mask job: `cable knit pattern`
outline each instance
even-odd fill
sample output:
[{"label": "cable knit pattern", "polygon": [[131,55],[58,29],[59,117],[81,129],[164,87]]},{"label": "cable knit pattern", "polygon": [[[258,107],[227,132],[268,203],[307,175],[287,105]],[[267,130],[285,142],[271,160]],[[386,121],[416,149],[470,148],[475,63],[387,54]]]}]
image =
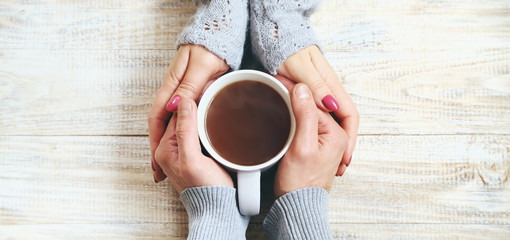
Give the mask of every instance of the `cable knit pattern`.
[{"label": "cable knit pattern", "polygon": [[232,69],[237,70],[240,65],[243,53],[243,49],[246,36],[248,17],[248,0],[193,0],[198,9],[196,13],[188,25],[181,34],[177,42],[178,45],[191,44],[202,45],[219,57],[225,60]]},{"label": "cable knit pattern", "polygon": [[310,15],[316,11],[320,6],[321,0],[250,0],[250,29],[252,48],[266,69],[272,74],[276,74],[277,69],[288,57],[301,49],[314,44],[320,47],[311,26],[308,21]]},{"label": "cable knit pattern", "polygon": [[181,194],[181,200],[188,214],[189,220],[189,232],[188,239],[205,239],[212,240],[216,239],[220,240],[231,239],[245,239],[245,234],[250,218],[240,214],[236,203],[236,189],[224,186],[206,186],[204,187],[194,187],[185,189]]},{"label": "cable knit pattern", "polygon": [[321,188],[303,188],[286,194],[277,199],[264,221],[263,225],[265,230],[271,239],[285,240],[288,239],[333,239],[332,233],[329,225],[327,213],[329,197],[327,191]]}]

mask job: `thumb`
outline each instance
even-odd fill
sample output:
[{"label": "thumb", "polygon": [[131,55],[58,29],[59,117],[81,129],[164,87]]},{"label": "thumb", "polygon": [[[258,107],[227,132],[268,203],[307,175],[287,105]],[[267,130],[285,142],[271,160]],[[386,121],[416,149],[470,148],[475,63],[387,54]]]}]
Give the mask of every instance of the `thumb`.
[{"label": "thumb", "polygon": [[318,148],[318,110],[317,108],[310,90],[305,84],[301,83],[295,85],[292,91],[291,98],[292,106],[296,120],[296,131],[294,139],[292,143],[291,148],[297,150],[302,149],[300,150],[306,149],[313,150],[314,148]]},{"label": "thumb", "polygon": [[177,139],[178,146],[179,158],[184,159],[195,159],[201,151],[198,135],[197,124],[197,119],[196,117],[197,109],[196,105],[194,101],[188,98],[183,98],[179,103],[177,111],[176,135]]}]

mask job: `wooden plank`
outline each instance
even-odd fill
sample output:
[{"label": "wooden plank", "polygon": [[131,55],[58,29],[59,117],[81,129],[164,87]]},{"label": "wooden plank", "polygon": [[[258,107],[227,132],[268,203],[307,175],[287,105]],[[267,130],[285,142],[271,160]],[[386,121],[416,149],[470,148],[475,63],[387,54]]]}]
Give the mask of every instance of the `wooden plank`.
[{"label": "wooden plank", "polygon": [[[371,50],[376,51],[405,50],[411,52],[433,50],[474,49],[487,50],[510,46],[510,5],[505,1],[465,1],[461,2],[445,1],[437,1],[433,3],[423,0],[382,2],[371,0],[362,1],[324,1],[322,8],[311,19],[321,43],[326,50],[348,51]],[[0,5],[0,48],[7,49],[18,48],[29,49],[175,49],[175,42],[179,33],[196,10],[189,0],[165,1],[101,1],[95,0],[75,1],[35,1],[21,5],[16,1],[3,1]]]},{"label": "wooden plank", "polygon": [[359,1],[323,1],[323,5],[319,12],[312,16],[312,22],[324,48],[328,50],[347,51],[357,51],[370,50],[376,52],[406,51],[410,53],[440,49],[446,52],[459,50],[463,50],[508,48],[510,37],[510,6],[507,1],[495,0],[483,2],[473,0],[460,2],[450,1],[436,1],[432,2],[423,0],[401,1],[390,1],[363,0]]},{"label": "wooden plank", "polygon": [[[112,224],[97,224],[93,223],[85,224],[20,224],[12,225],[0,223],[0,238],[5,239],[39,239],[43,240],[50,239],[88,239],[92,238],[101,239],[158,239],[186,239],[188,232],[188,228],[187,223],[152,223],[128,224],[124,223]],[[261,239],[269,239],[264,232],[261,223],[251,223],[246,233],[246,237],[250,240]]]},{"label": "wooden plank", "polygon": [[331,193],[330,217],[333,222],[350,223],[473,223],[485,224],[489,223],[508,224],[510,219],[510,186],[508,182],[510,174],[510,149],[509,136],[461,136],[457,135],[439,136],[363,136],[358,143],[351,165],[344,177],[340,178]]},{"label": "wooden plank", "polygon": [[[0,100],[0,121],[1,135],[147,135],[147,115],[167,67],[175,54],[175,50],[27,50],[2,50],[0,57]],[[361,134],[510,134],[510,52],[510,48],[486,52],[468,51],[455,54],[442,51],[431,51],[411,54],[406,52],[379,53],[367,52],[333,52],[326,55],[361,112]]]},{"label": "wooden plank", "polygon": [[0,61],[0,81],[2,85],[0,96],[2,100],[0,122],[1,134],[28,135],[36,134],[53,135],[125,135],[147,134],[147,115],[174,51],[164,50],[138,51],[124,50],[70,51],[36,50],[15,50],[13,51],[4,51]]},{"label": "wooden plank", "polygon": [[[0,225],[0,237],[7,239],[86,239],[94,238],[123,239],[138,239],[142,238],[161,239],[186,239],[187,229],[186,224],[19,224],[17,225]],[[492,239],[490,240],[506,239],[510,232],[510,226],[506,225],[472,224],[467,225],[463,224],[330,224],[334,234],[334,239]],[[269,239],[263,231],[261,223],[250,224],[246,237],[251,240],[258,239]]]},{"label": "wooden plank", "polygon": [[472,224],[464,225],[466,224],[331,224],[334,234],[334,239],[420,239],[495,239],[502,240],[507,239],[510,233],[510,226],[506,225]]},{"label": "wooden plank", "polygon": [[[421,223],[434,224],[510,224],[510,188],[508,181],[510,170],[510,136],[462,136],[361,136],[352,163],[344,177],[336,179],[331,195],[329,216],[331,223],[368,224],[382,223],[389,224]],[[4,224],[119,224],[184,223],[188,220],[185,211],[176,193],[167,181],[157,184],[153,183],[149,162],[148,137],[72,136],[58,137],[0,136],[0,221]],[[271,200],[266,197],[263,203],[265,213],[270,206]],[[263,216],[253,217],[252,222],[262,222]]]},{"label": "wooden plank", "polygon": [[177,37],[195,11],[191,1],[161,1],[157,2],[147,1],[125,1],[76,1],[35,1],[31,4],[21,5],[17,2],[5,3],[0,4],[0,48],[5,49],[19,48],[40,49],[175,49],[175,44]]}]

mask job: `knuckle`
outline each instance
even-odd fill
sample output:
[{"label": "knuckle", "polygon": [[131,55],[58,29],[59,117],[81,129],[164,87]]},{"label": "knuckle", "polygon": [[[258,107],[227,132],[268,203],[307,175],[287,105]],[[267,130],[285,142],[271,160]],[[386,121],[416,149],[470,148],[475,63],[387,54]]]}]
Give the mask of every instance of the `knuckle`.
[{"label": "knuckle", "polygon": [[180,139],[184,138],[191,132],[187,127],[183,126],[176,128],[175,133],[176,139]]},{"label": "knuckle", "polygon": [[[176,163],[179,161],[179,155],[177,147],[175,147],[174,147],[173,143],[168,143],[170,147],[167,147],[163,150],[158,153],[158,150],[156,153],[155,159],[156,161],[162,169],[175,169],[180,167],[180,165]],[[176,142],[175,145],[176,146]]]},{"label": "knuckle", "polygon": [[216,70],[217,71],[215,72],[222,73],[226,72],[229,68],[228,64],[223,60],[221,60],[220,62],[219,60]]},{"label": "knuckle", "polygon": [[[325,83],[321,77],[320,79],[316,79],[316,80],[311,82],[310,85],[310,89],[311,87],[312,91],[329,92],[329,91]],[[320,95],[319,97],[321,97]]]},{"label": "knuckle", "polygon": [[313,117],[317,115],[317,107],[316,109],[315,105],[311,105],[310,107],[306,107],[303,111],[303,114],[307,116],[308,117]]},{"label": "knuckle", "polygon": [[318,114],[317,115],[317,110],[314,104],[310,106],[305,107],[303,108],[301,113],[302,119],[311,120],[316,119]]},{"label": "knuckle", "polygon": [[324,82],[327,83],[331,83],[336,85],[337,86],[341,84],[341,83],[337,75],[333,72],[325,74],[324,78]]},{"label": "knuckle", "polygon": [[150,126],[154,124],[156,119],[153,113],[152,112],[148,114],[147,119],[147,121],[150,129]]},{"label": "knuckle", "polygon": [[172,166],[171,162],[172,162],[174,156],[175,156],[172,152],[171,148],[163,150],[160,149],[162,148],[158,148],[156,151],[155,158],[156,163],[163,169],[167,169]]},{"label": "knuckle", "polygon": [[157,114],[153,111],[152,111],[148,114],[147,119],[149,127],[152,126],[152,125],[157,123],[160,119]]},{"label": "knuckle", "polygon": [[180,81],[175,71],[175,69],[170,69],[165,73],[164,80],[164,84],[166,84],[174,88],[180,85]]},{"label": "knuckle", "polygon": [[317,153],[313,148],[312,150],[312,146],[296,146],[296,148],[293,148],[292,151],[292,155],[293,155],[305,160],[311,160],[317,158]]},{"label": "knuckle", "polygon": [[179,85],[178,90],[178,91],[181,96],[183,95],[187,97],[191,97],[194,98],[194,97],[198,91],[198,87],[194,84],[188,81],[184,81]]}]

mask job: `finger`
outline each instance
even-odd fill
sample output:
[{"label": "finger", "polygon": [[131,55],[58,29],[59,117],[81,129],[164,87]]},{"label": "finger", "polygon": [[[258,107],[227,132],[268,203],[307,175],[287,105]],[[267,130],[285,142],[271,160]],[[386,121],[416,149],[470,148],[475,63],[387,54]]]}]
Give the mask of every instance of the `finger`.
[{"label": "finger", "polygon": [[182,46],[177,53],[172,62],[165,75],[163,84],[161,86],[156,96],[150,113],[148,119],[149,137],[150,141],[151,159],[151,164],[154,170],[159,172],[160,168],[154,159],[154,155],[165,130],[167,124],[171,116],[170,112],[166,111],[166,106],[169,99],[179,84],[180,80],[184,75],[188,61],[189,52],[187,46]]},{"label": "finger", "polygon": [[154,169],[153,173],[154,181],[157,183],[163,181],[167,177],[163,170],[157,162],[156,160],[153,161]]},{"label": "finger", "polygon": [[213,79],[208,81],[207,81],[198,99],[197,103],[199,102],[205,92],[210,86],[213,83],[218,79]]},{"label": "finger", "polygon": [[296,83],[288,78],[282,75],[278,74],[277,75],[273,75],[273,77],[274,77],[282,83],[289,92],[292,92],[293,87],[297,84]]},{"label": "finger", "polygon": [[349,166],[356,143],[357,134],[359,126],[359,114],[355,105],[348,93],[347,93],[333,70],[325,58],[318,51],[316,54],[312,53],[312,61],[321,75],[322,75],[329,89],[331,89],[335,98],[339,101],[339,108],[333,112],[338,119],[340,119],[340,124],[346,132],[348,136],[348,141],[346,149],[342,158],[342,163]]},{"label": "finger", "polygon": [[347,93],[341,84],[339,87],[332,88],[334,92],[334,95],[338,97],[342,103],[338,110],[333,112],[341,121],[340,126],[344,129],[348,136],[348,141],[347,146],[342,159],[342,163],[344,163],[347,167],[351,162],[353,153],[356,143],[357,136],[359,125],[359,114],[352,100]]},{"label": "finger", "polygon": [[[288,66],[297,66],[290,69],[285,69],[282,74],[293,80],[293,81],[307,84],[310,88],[312,92],[316,105],[320,108],[325,111],[336,111],[338,108],[338,102],[333,96],[331,91],[328,87],[319,73],[316,69],[311,60],[308,58],[306,59],[288,59],[292,61],[285,65]],[[307,64],[303,64],[304,61]]]},{"label": "finger", "polygon": [[359,117],[348,117],[343,120],[341,125],[342,127],[346,132],[348,136],[348,140],[347,144],[346,149],[343,156],[342,161],[346,166],[350,166],[353,154],[354,149],[356,144],[357,135],[357,131],[359,122]]},{"label": "finger", "polygon": [[341,176],[345,173],[347,166],[345,164],[341,163],[337,171],[336,176]]},{"label": "finger", "polygon": [[[175,133],[176,122],[176,118],[172,118],[169,122],[164,133],[158,146],[166,147],[165,144],[172,144],[172,137]],[[167,176],[162,167],[160,166],[165,166],[166,163],[158,162],[159,161],[163,161],[172,160],[170,159],[158,159],[158,161],[155,161],[157,160],[154,161],[156,170],[153,172],[154,180],[157,183],[163,181]]]},{"label": "finger", "polygon": [[176,134],[177,138],[179,157],[180,161],[187,161],[197,159],[199,159],[201,154],[201,149],[199,141],[197,125],[196,111],[197,111],[195,102],[191,99],[185,97],[179,104],[177,112]]},{"label": "finger", "polygon": [[319,142],[321,148],[324,147],[324,151],[337,154],[331,159],[334,160],[337,167],[336,169],[332,169],[336,174],[338,176],[344,172],[347,165],[342,162],[342,157],[345,151],[348,139],[346,132],[339,126],[333,117],[334,115],[319,110],[318,124]]},{"label": "finger", "polygon": [[[183,98],[189,98],[197,101],[207,82],[225,72],[228,68],[225,62],[204,48],[193,48],[191,51],[191,56],[183,79],[174,93],[166,108],[167,111],[176,111],[179,101]],[[224,68],[220,67],[223,63]]]},{"label": "finger", "polygon": [[304,84],[301,83],[296,85],[293,89],[291,96],[292,107],[296,121],[296,130],[294,138],[290,147],[291,149],[296,150],[308,149],[314,151],[318,146],[318,111],[313,99],[310,89]]}]

